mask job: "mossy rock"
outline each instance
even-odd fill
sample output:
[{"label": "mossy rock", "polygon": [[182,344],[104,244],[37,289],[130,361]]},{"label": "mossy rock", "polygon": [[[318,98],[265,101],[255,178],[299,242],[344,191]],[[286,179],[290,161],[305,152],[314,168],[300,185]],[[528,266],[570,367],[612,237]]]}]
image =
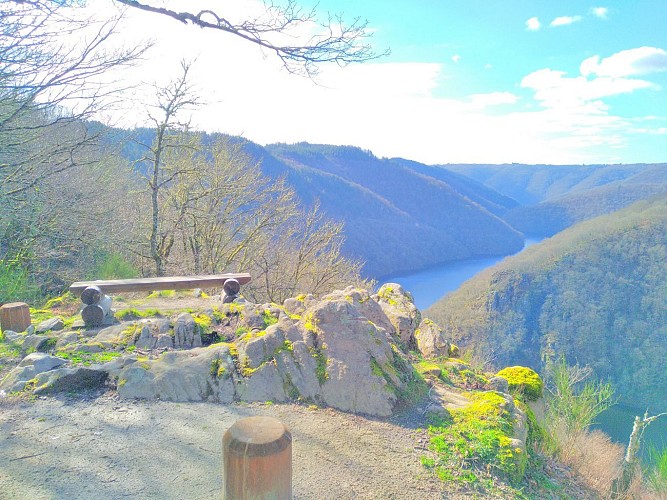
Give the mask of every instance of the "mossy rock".
[{"label": "mossy rock", "polygon": [[508,381],[510,392],[521,396],[527,400],[534,401],[543,396],[543,382],[539,375],[530,368],[518,366],[505,368],[495,375],[504,378]]}]

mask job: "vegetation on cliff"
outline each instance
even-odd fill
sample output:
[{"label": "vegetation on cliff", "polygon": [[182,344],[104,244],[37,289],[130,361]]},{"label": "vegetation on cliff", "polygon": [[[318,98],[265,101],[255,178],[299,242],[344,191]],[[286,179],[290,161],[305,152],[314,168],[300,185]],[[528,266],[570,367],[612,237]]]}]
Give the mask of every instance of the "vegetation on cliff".
[{"label": "vegetation on cliff", "polygon": [[520,364],[542,371],[547,361],[563,354],[570,363],[577,362],[591,366],[597,376],[615,383],[621,400],[656,410],[667,407],[667,371],[660,369],[667,354],[666,269],[667,249],[664,237],[667,232],[667,197],[663,195],[650,201],[640,202],[624,210],[580,224],[481,273],[427,310],[427,314],[441,325],[456,344],[474,347],[499,365]]}]

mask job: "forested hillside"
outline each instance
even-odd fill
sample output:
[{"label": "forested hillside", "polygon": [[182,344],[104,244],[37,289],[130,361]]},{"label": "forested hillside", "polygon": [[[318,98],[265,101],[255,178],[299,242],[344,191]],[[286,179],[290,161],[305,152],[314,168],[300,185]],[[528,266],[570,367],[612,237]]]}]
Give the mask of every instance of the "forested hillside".
[{"label": "forested hillside", "polygon": [[569,363],[589,364],[599,377],[611,380],[617,385],[621,400],[658,411],[667,408],[667,371],[662,368],[667,354],[667,232],[667,198],[664,194],[649,201],[639,202],[623,210],[579,224],[481,273],[427,310],[427,314],[447,330],[455,343],[474,347],[478,352],[499,365],[521,364],[542,370],[547,359],[565,355]]},{"label": "forested hillside", "polygon": [[266,148],[269,153],[287,166],[288,182],[295,187],[298,195],[308,204],[317,198],[321,200],[323,209],[331,216],[345,222],[346,250],[366,261],[365,271],[372,276],[380,276],[401,271],[415,270],[447,261],[490,255],[502,255],[518,251],[523,245],[523,236],[491,212],[499,205],[514,206],[513,202],[477,184],[453,175],[446,176],[436,169],[403,160],[379,159],[369,152],[353,147],[339,147],[301,143],[294,145],[271,145]]}]

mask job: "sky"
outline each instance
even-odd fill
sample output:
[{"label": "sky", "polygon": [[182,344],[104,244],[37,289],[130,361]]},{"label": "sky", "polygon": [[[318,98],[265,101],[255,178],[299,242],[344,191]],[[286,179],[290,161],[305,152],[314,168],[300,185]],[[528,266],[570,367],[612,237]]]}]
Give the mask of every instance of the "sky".
[{"label": "sky", "polygon": [[[119,27],[120,40],[127,45],[150,39],[155,42],[141,63],[123,73],[123,81],[136,82],[125,107],[100,117],[114,124],[128,127],[146,124],[156,85],[163,85],[178,76],[181,59],[193,61],[192,82],[204,105],[190,111],[191,125],[202,130],[239,135],[261,144],[305,142],[356,146],[372,151],[377,157],[401,157],[430,164],[465,163],[525,163],[567,164],[667,162],[667,0],[560,1],[420,0],[320,0],[316,8],[324,19],[328,13],[342,13],[345,19],[365,18],[373,35],[370,40],[377,52],[392,51],[387,57],[346,67],[322,66],[316,80],[288,74],[271,54],[233,36],[184,25],[162,16],[129,9]],[[202,5],[234,18],[262,8],[256,0],[188,0],[163,2],[178,9]],[[111,0],[89,0],[87,9],[102,17],[118,8]],[[315,6],[315,1],[303,0],[304,7]]]}]

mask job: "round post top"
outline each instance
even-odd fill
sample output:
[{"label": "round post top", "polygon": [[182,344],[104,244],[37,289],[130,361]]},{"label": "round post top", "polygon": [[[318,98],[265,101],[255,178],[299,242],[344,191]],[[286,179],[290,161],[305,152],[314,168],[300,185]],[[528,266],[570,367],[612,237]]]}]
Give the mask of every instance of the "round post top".
[{"label": "round post top", "polygon": [[223,439],[231,452],[246,456],[263,456],[272,455],[281,452],[291,444],[292,438],[290,431],[283,423],[273,417],[261,416],[253,416],[241,419],[234,423],[226,432]]}]

